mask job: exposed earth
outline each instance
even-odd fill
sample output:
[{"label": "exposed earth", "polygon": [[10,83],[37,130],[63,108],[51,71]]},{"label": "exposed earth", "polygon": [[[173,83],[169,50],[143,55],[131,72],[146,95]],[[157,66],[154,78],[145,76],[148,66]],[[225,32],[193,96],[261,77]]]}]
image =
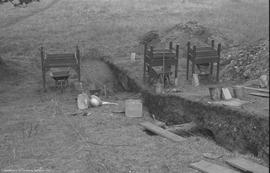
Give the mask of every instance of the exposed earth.
[{"label": "exposed earth", "polygon": [[[268,2],[262,0],[257,3],[236,1],[187,1],[183,3],[173,0],[169,2],[159,1],[145,1],[133,0],[133,6],[131,2],[100,0],[83,1],[61,0],[50,0],[32,4],[25,8],[14,8],[9,4],[0,4],[0,133],[0,168],[2,172],[9,169],[17,169],[46,170],[50,172],[129,173],[163,173],[171,172],[196,173],[187,165],[203,159],[203,153],[212,153],[224,156],[214,161],[225,166],[224,159],[236,156],[245,157],[262,164],[268,165],[263,161],[250,155],[244,155],[226,150],[207,137],[198,135],[190,136],[183,143],[179,144],[158,136],[152,136],[144,132],[138,123],[146,120],[153,121],[145,107],[144,112],[144,118],[130,119],[119,113],[111,113],[122,108],[125,98],[140,98],[139,93],[127,93],[119,86],[110,69],[103,63],[97,60],[100,56],[107,55],[121,59],[129,56],[132,51],[140,54],[142,50],[138,40],[148,31],[156,29],[159,34],[158,41],[154,44],[161,46],[171,41],[180,43],[182,58],[185,54],[185,44],[188,39],[197,44],[206,44],[212,37],[224,45],[223,77],[224,83],[233,79],[237,83],[242,83],[248,80],[255,79],[262,74],[268,74],[269,54],[268,34],[268,18],[266,12]],[[120,106],[104,106],[96,108],[89,108],[87,116],[78,115],[72,116],[73,113],[78,111],[76,104],[76,97],[79,92],[73,87],[77,76],[72,76],[70,81],[71,86],[62,93],[54,87],[53,80],[48,78],[49,92],[43,93],[42,88],[39,48],[42,44],[48,49],[69,50],[74,49],[74,44],[79,44],[83,54],[82,69],[83,81],[86,88],[92,83],[98,83],[97,86],[106,85],[109,90],[109,96],[102,100],[117,102]],[[266,101],[261,103],[254,102],[255,107],[262,106],[256,110],[268,117],[269,106],[264,110]],[[243,17],[244,29],[237,22],[237,14]],[[240,65],[239,76],[235,77],[235,64]],[[239,55],[242,50],[245,54],[247,49],[251,56]],[[220,10],[226,7],[231,10]],[[212,22],[206,19],[213,17]],[[247,10],[250,15],[244,15]],[[215,12],[221,16],[216,17]],[[248,64],[252,67],[247,69]],[[227,27],[229,22],[231,27]]]}]

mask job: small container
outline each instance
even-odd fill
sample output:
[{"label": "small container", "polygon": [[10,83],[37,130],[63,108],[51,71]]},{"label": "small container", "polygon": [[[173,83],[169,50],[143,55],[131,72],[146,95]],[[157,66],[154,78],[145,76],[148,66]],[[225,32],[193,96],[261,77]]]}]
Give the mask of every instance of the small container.
[{"label": "small container", "polygon": [[136,53],[131,53],[130,59],[131,57],[131,62],[135,62]]},{"label": "small container", "polygon": [[85,93],[81,93],[83,94],[79,94],[77,100],[77,105],[80,110],[83,110],[88,108],[89,104],[89,98],[87,94]]},{"label": "small container", "polygon": [[221,88],[221,94],[222,92],[221,96],[222,94],[222,99],[227,100],[233,99],[232,98],[232,97],[229,89],[227,88]]},{"label": "small container", "polygon": [[125,115],[128,117],[134,118],[135,117],[142,117],[143,115],[142,108],[142,104],[141,100],[137,99],[129,99],[125,101]]},{"label": "small container", "polygon": [[196,87],[199,86],[199,79],[198,74],[193,74],[192,82],[192,86]]},{"label": "small container", "polygon": [[178,86],[179,85],[178,80],[178,79],[177,77],[174,81],[175,86]]},{"label": "small container", "polygon": [[220,100],[221,96],[220,88],[212,87],[210,87],[209,90],[210,98],[213,100]]},{"label": "small container", "polygon": [[155,87],[155,91],[157,94],[161,94],[163,90],[163,87],[161,83],[159,82],[157,83],[156,83]]},{"label": "small container", "polygon": [[244,87],[239,85],[235,86],[233,86],[233,93],[235,98],[237,98],[242,99],[244,96]]}]

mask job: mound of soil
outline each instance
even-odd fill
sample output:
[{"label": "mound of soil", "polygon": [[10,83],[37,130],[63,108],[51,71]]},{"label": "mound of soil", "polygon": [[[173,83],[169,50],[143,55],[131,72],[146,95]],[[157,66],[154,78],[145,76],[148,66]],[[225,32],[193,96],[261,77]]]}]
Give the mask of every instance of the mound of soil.
[{"label": "mound of soil", "polygon": [[212,28],[208,28],[201,24],[196,21],[190,21],[186,23],[180,23],[173,26],[162,32],[158,35],[158,31],[152,31],[148,32],[141,37],[144,39],[140,39],[140,43],[151,42],[154,40],[159,40],[159,42],[154,42],[153,47],[159,47],[159,45],[167,45],[171,41],[180,45],[180,56],[185,57],[186,48],[186,44],[189,40],[192,45],[203,46],[209,45],[211,40],[215,40],[215,43],[221,43],[222,47],[221,58],[221,66],[220,79],[223,81],[229,81],[233,80],[236,81],[251,80],[259,78],[262,75],[267,74],[269,77],[269,40],[260,40],[252,44],[246,45],[244,42],[241,46],[236,40],[231,40],[225,36],[225,34],[219,31]]},{"label": "mound of soil", "polygon": [[221,72],[221,75],[222,79],[227,81],[230,80],[250,80],[257,79],[262,75],[268,75],[268,79],[269,77],[269,40],[261,40],[253,45],[245,46],[240,48],[236,48],[229,51],[223,56],[222,63],[225,66]]}]

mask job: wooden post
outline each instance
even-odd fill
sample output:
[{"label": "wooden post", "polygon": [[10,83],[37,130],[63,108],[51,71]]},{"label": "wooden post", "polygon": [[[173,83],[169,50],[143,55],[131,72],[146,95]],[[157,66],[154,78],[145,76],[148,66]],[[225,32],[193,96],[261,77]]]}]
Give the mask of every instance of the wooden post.
[{"label": "wooden post", "polygon": [[186,69],[187,67],[186,78],[188,81],[189,71],[189,60],[190,56],[189,58],[190,48],[190,42],[188,42],[187,45],[187,65]]},{"label": "wooden post", "polygon": [[218,46],[218,50],[217,48],[218,53],[218,57],[217,68],[216,81],[219,82],[219,72],[220,68],[219,70],[220,66],[220,57],[221,49],[221,45],[219,42]]},{"label": "wooden post", "polygon": [[80,83],[81,79],[80,66],[80,51],[78,45],[76,47],[76,55],[78,62],[77,72],[78,74],[78,80]]},{"label": "wooden post", "polygon": [[169,49],[171,50],[173,47],[173,43],[171,41],[169,44]]},{"label": "wooden post", "polygon": [[[149,56],[150,60],[149,67],[149,71],[151,71],[152,71],[152,66],[153,54],[153,50],[154,52],[153,47],[152,45],[150,48],[150,56],[149,54],[150,58]],[[151,77],[150,75],[152,75],[152,72],[149,73],[149,81],[150,79],[152,76]]]},{"label": "wooden post", "polygon": [[165,74],[165,70],[166,66],[165,61],[165,55],[164,51],[162,55],[163,61],[163,88],[165,88],[165,81],[166,83],[165,79],[166,75]]},{"label": "wooden post", "polygon": [[146,66],[145,62],[146,58],[147,44],[145,42],[144,47],[144,59],[143,72],[143,82],[145,82],[145,77],[146,73],[145,75],[146,71]]},{"label": "wooden post", "polygon": [[44,65],[44,49],[43,45],[40,49],[41,53],[40,51],[41,55],[41,59],[42,73],[43,85],[43,89],[45,93],[46,90],[46,78],[45,73],[46,73]]},{"label": "wooden post", "polygon": [[212,40],[211,43],[211,47],[214,48],[214,40]]},{"label": "wooden post", "polygon": [[195,61],[196,57],[196,46],[193,46],[193,53],[192,57],[193,55],[192,69],[192,74],[196,73],[195,72],[195,63],[196,59]]},{"label": "wooden post", "polygon": [[179,52],[179,45],[176,45],[176,60],[175,64],[176,62],[175,67],[175,79],[177,79],[178,75],[178,66]]}]

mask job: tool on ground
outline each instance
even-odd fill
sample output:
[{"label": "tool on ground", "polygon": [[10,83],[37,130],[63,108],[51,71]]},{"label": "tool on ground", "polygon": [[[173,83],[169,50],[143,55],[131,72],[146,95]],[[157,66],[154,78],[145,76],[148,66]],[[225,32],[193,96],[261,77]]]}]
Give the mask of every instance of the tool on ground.
[{"label": "tool on ground", "polygon": [[91,95],[90,97],[90,101],[89,102],[92,107],[97,107],[103,105],[118,105],[118,103],[108,102],[103,101],[98,97],[94,95]]}]

